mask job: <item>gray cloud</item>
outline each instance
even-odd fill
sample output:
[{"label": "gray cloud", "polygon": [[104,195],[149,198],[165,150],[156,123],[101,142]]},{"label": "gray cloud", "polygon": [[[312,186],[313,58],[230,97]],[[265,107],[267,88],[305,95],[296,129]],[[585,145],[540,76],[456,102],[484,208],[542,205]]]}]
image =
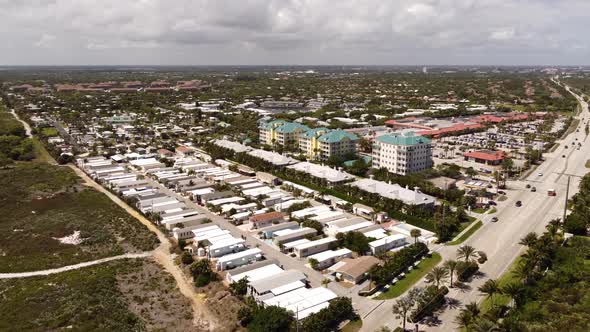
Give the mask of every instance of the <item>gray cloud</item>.
[{"label": "gray cloud", "polygon": [[587,64],[590,51],[587,39],[590,2],[582,0],[409,0],[387,1],[365,0],[140,0],[134,1],[96,0],[0,0],[0,64],[312,64]]}]

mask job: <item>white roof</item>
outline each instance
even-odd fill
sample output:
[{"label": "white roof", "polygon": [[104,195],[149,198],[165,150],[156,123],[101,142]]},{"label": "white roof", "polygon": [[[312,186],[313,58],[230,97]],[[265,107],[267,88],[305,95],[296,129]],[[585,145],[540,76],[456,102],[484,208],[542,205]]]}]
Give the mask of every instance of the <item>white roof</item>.
[{"label": "white roof", "polygon": [[231,277],[231,281],[236,282],[246,277],[249,283],[250,282],[258,280],[281,273],[283,270],[278,265],[274,264],[270,264],[257,269],[254,269]]},{"label": "white roof", "polygon": [[387,198],[400,200],[405,203],[413,205],[434,204],[435,200],[434,196],[427,195],[418,191],[407,189],[396,184],[391,184],[381,181],[377,181],[372,179],[364,179],[360,179],[350,184],[370,193],[376,193]]},{"label": "white roof", "polygon": [[[298,318],[302,319],[301,314],[303,313],[307,315],[316,312],[327,306],[328,302],[338,296],[335,293],[329,289],[320,287],[311,289],[304,288],[300,288],[284,294],[262,301],[268,306],[277,305],[295,313],[299,313]],[[317,310],[317,311],[313,310],[305,311],[313,308]],[[324,306],[318,306],[324,303],[327,304]]]},{"label": "white roof", "polygon": [[317,240],[308,242],[309,243],[303,243],[295,247],[293,247],[297,250],[305,249],[308,248],[323,244],[329,243],[337,241],[337,239],[333,237],[328,237]]},{"label": "white roof", "polygon": [[277,296],[297,289],[306,287],[304,283],[298,280],[293,282],[292,282],[278,287],[273,289],[270,291],[273,295]]},{"label": "white roof", "polygon": [[363,234],[367,237],[371,237],[377,239],[381,239],[387,236],[386,232],[384,229],[380,228],[381,229],[370,230],[372,231],[363,232]]},{"label": "white roof", "polygon": [[[283,246],[286,250],[287,249],[293,248],[301,244],[311,242],[309,239],[301,239],[299,240],[298,240],[290,242],[283,244]],[[277,233],[278,232],[273,233],[276,235]]]},{"label": "white roof", "polygon": [[335,250],[329,250],[318,253],[307,257],[309,259],[315,259],[319,262],[320,262],[333,258],[348,255],[352,255],[352,251],[346,248],[341,248],[343,249]]},{"label": "white roof", "polygon": [[209,247],[210,251],[212,251],[223,248],[231,246],[234,246],[245,242],[245,240],[244,239],[231,237],[232,238],[226,238],[222,240],[218,241],[217,241]]},{"label": "white roof", "polygon": [[282,166],[292,164],[298,162],[295,159],[288,157],[282,155],[278,153],[267,151],[259,149],[255,149],[246,153],[250,155],[264,160],[274,165],[278,166]]},{"label": "white roof", "polygon": [[208,204],[215,205],[221,205],[230,203],[234,203],[239,202],[245,200],[243,197],[235,196],[233,197],[224,198],[213,200],[208,202]]},{"label": "white roof", "polygon": [[203,189],[199,189],[188,191],[188,193],[195,195],[203,195],[214,192],[215,190],[212,188],[201,188]]},{"label": "white roof", "polygon": [[143,159],[131,160],[130,163],[131,164],[135,166],[142,166],[154,164],[160,164],[160,162],[154,158],[145,158],[147,159]]},{"label": "white roof", "polygon": [[257,248],[253,248],[251,249],[247,249],[247,250],[232,254],[220,257],[217,261],[219,263],[231,262],[232,260],[239,259],[245,257],[261,254],[261,249]]},{"label": "white roof", "polygon": [[402,234],[394,234],[389,236],[373,241],[369,243],[369,246],[374,247],[378,247],[384,245],[388,243],[394,242],[402,240],[405,240],[406,236]]},{"label": "white roof", "polygon": [[354,176],[350,174],[345,172],[339,171],[330,167],[311,163],[309,162],[301,162],[287,167],[301,172],[309,174],[315,177],[325,179],[329,182],[340,182],[352,179],[354,179]]}]

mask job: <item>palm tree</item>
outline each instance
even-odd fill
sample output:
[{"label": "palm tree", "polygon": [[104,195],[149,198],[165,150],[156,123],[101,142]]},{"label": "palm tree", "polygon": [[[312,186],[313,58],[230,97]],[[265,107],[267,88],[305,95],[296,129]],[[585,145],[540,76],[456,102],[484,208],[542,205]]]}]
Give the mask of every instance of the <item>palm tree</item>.
[{"label": "palm tree", "polygon": [[331,283],[331,280],[326,278],[322,280],[321,283],[325,288],[327,288],[329,283]]},{"label": "palm tree", "polygon": [[415,243],[413,244],[416,244],[418,239],[421,235],[421,230],[419,229],[415,228],[410,231],[411,238],[412,236],[415,240]]},{"label": "palm tree", "polygon": [[512,299],[515,308],[519,305],[522,294],[522,293],[524,289],[522,285],[518,283],[510,283],[501,288],[502,292],[502,293],[508,296]]},{"label": "palm tree", "polygon": [[468,311],[472,317],[476,318],[479,317],[479,316],[481,312],[476,302],[471,302],[467,304],[466,303],[464,311],[465,310]]},{"label": "palm tree", "polygon": [[439,288],[440,283],[448,278],[449,274],[449,272],[446,268],[438,266],[436,267],[435,267],[426,275],[426,279],[435,282],[436,288]]},{"label": "palm tree", "polygon": [[538,241],[538,237],[536,233],[535,232],[531,232],[524,236],[520,241],[519,244],[522,245],[526,246],[530,248],[531,247]]},{"label": "palm tree", "polygon": [[469,327],[473,320],[473,318],[469,312],[464,310],[461,310],[459,314],[455,319],[454,321],[459,327],[460,328],[465,328],[465,329]]},{"label": "palm tree", "polygon": [[454,260],[449,260],[444,263],[444,267],[449,271],[450,282],[450,286],[452,289],[453,285],[453,276],[457,268],[458,262]]},{"label": "palm tree", "polygon": [[469,262],[473,257],[474,259],[476,255],[476,251],[474,247],[467,245],[463,245],[465,246],[461,246],[457,251],[457,254],[458,258],[462,258],[465,262]]},{"label": "palm tree", "polygon": [[494,307],[494,295],[503,293],[502,292],[496,280],[492,279],[488,279],[483,285],[478,288],[478,289],[481,293],[486,294],[486,297],[489,298],[492,304],[492,307]]}]

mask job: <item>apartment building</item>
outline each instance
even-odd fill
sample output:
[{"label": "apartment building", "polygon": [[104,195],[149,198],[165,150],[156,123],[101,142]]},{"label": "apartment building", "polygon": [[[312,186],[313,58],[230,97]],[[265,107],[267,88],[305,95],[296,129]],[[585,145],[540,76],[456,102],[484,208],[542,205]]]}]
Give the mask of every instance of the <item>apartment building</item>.
[{"label": "apartment building", "polygon": [[259,135],[260,143],[273,146],[276,145],[280,146],[297,145],[299,141],[299,136],[311,128],[301,124],[289,122],[282,120],[276,120],[268,123],[264,124],[259,127],[260,131]]},{"label": "apartment building", "polygon": [[354,134],[341,130],[329,130],[331,129],[321,127],[312,129],[309,130],[299,136],[299,146],[301,151],[310,159],[325,161],[332,157],[342,157],[348,155],[352,155],[356,154],[358,137]]},{"label": "apartment building", "polygon": [[402,175],[405,175],[425,170],[432,167],[432,148],[431,141],[424,137],[415,135],[413,131],[402,134],[383,135],[376,138],[373,147],[373,168],[385,168],[390,172]]}]

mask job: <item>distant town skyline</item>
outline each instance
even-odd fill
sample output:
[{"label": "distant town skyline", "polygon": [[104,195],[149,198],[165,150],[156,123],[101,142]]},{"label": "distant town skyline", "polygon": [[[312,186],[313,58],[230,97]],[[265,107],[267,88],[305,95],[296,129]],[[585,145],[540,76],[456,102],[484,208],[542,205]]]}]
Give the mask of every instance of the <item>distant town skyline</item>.
[{"label": "distant town skyline", "polygon": [[182,0],[171,2],[162,0],[124,1],[107,0],[98,2],[85,0],[23,1],[0,0],[0,46],[0,65],[424,65],[590,65],[590,43],[587,39],[587,14],[590,10],[590,2],[578,0],[546,1],[471,0],[375,1],[302,1],[294,0],[196,1]]}]

